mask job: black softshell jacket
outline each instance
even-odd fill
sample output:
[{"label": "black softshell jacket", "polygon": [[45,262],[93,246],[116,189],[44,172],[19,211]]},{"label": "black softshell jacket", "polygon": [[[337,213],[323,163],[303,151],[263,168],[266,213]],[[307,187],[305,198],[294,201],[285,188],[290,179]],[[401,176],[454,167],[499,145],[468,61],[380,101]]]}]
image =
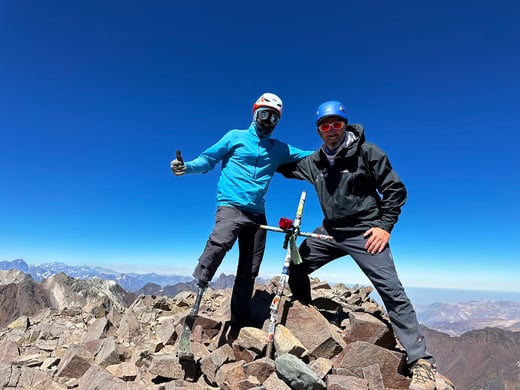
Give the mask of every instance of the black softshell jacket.
[{"label": "black softshell jacket", "polygon": [[277,170],[286,177],[304,180],[314,184],[324,216],[323,224],[326,229],[355,232],[365,231],[371,227],[379,227],[391,233],[408,195],[405,186],[393,169],[387,156],[378,146],[365,141],[363,126],[358,124],[348,125],[348,130],[356,135],[357,140],[339,152],[335,159],[334,165],[331,166],[324,152],[320,149],[297,163],[282,165]]}]

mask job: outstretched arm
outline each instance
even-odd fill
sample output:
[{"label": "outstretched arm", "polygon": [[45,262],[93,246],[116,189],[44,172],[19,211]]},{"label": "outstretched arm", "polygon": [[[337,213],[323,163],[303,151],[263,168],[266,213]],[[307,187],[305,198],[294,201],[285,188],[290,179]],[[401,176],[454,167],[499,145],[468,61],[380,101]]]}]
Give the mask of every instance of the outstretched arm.
[{"label": "outstretched arm", "polygon": [[204,151],[196,158],[185,163],[179,150],[175,160],[171,161],[170,166],[172,171],[177,177],[185,174],[206,173],[213,169],[217,163],[223,159],[226,156],[230,149],[230,141],[232,140],[233,136],[230,131],[223,136],[219,141]]}]

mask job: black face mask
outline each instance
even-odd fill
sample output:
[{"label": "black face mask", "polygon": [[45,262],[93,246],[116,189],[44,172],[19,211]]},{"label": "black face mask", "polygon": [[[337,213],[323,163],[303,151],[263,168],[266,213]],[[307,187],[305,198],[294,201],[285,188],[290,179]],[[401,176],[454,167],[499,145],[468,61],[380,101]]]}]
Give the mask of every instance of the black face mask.
[{"label": "black face mask", "polygon": [[273,132],[280,117],[277,113],[269,110],[262,110],[257,112],[256,119],[256,127],[259,134],[265,136],[270,134]]},{"label": "black face mask", "polygon": [[261,121],[257,118],[255,125],[257,131],[260,135],[265,136],[270,134],[274,131],[275,125],[271,124],[270,122],[266,123],[265,121]]}]

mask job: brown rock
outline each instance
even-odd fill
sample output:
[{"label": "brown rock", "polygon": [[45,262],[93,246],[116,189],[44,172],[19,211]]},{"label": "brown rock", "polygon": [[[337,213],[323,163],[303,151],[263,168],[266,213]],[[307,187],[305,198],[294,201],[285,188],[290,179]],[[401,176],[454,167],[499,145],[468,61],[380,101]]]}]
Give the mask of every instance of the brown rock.
[{"label": "brown rock", "polygon": [[350,326],[344,335],[344,340],[348,343],[356,341],[363,341],[378,345],[390,349],[395,348],[395,338],[393,332],[389,326],[379,319],[369,313],[359,312],[351,312],[349,314]]},{"label": "brown rock", "polygon": [[274,339],[274,345],[276,353],[279,354],[290,353],[298,357],[303,357],[307,355],[307,350],[300,341],[294,335],[289,329],[281,324],[277,324]]},{"label": "brown rock", "polygon": [[240,383],[246,379],[245,368],[244,369],[245,361],[238,361],[223,365],[218,371],[215,379],[218,385],[219,389],[226,390],[241,390]]},{"label": "brown rock", "polygon": [[369,382],[365,379],[351,376],[341,375],[336,375],[332,374],[327,376],[327,390],[369,390]]},{"label": "brown rock", "polygon": [[307,350],[309,355],[313,358],[323,357],[329,359],[333,357],[343,349],[345,343],[331,327],[332,326],[313,306],[306,306],[296,301],[289,308],[285,325],[303,345]]},{"label": "brown rock", "polygon": [[258,379],[259,382],[262,383],[275,371],[275,367],[274,362],[272,359],[265,357],[245,364],[244,367],[247,378],[252,376]]},{"label": "brown rock", "polygon": [[368,381],[370,390],[385,390],[383,379],[380,370],[378,363],[370,366],[362,368],[363,373],[363,377]]},{"label": "brown rock", "polygon": [[309,363],[309,367],[322,379],[323,379],[328,375],[332,368],[332,363],[329,359],[321,358],[321,357]]},{"label": "brown rock", "polygon": [[5,339],[0,341],[0,364],[5,363],[10,364],[15,361],[20,357],[20,351],[17,343],[13,341]]},{"label": "brown rock", "polygon": [[82,390],[103,390],[107,389],[116,390],[124,390],[128,389],[127,384],[122,380],[116,377],[106,370],[100,367],[92,366],[85,373],[79,380],[79,388]]},{"label": "brown rock", "polygon": [[73,345],[68,351],[60,362],[58,366],[57,376],[61,376],[71,378],[79,378],[90,368],[93,361],[93,355],[86,350],[84,346],[80,345]]},{"label": "brown rock", "polygon": [[272,373],[263,383],[266,389],[273,390],[291,390],[291,389],[283,380],[278,377],[276,373]]},{"label": "brown rock", "polygon": [[226,344],[201,359],[201,368],[202,372],[207,378],[210,383],[216,384],[216,373],[224,364],[236,361],[235,357],[232,347]]},{"label": "brown rock", "polygon": [[151,364],[149,368],[149,372],[154,375],[172,379],[184,379],[184,369],[175,355],[152,355]]},{"label": "brown rock", "polygon": [[346,346],[344,352],[341,357],[333,362],[333,366],[344,369],[343,373],[362,378],[363,376],[363,368],[368,367],[375,364],[379,365],[381,373],[385,386],[391,388],[407,388],[411,380],[400,373],[403,372],[405,364],[405,355],[397,352],[390,351],[384,348],[362,341],[357,341]]}]

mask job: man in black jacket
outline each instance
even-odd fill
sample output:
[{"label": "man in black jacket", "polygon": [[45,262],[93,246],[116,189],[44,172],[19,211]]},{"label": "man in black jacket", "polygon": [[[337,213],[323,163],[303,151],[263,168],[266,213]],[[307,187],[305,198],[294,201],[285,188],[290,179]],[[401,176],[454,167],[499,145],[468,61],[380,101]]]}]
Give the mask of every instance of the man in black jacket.
[{"label": "man in black jacket", "polygon": [[314,185],[324,214],[323,225],[316,229],[315,233],[334,236],[333,242],[308,238],[301,244],[300,251],[303,261],[300,265],[291,264],[289,283],[294,299],[308,305],[311,301],[309,274],[328,263],[345,255],[350,255],[373,284],[383,301],[397,337],[407,352],[408,362],[412,375],[411,390],[435,390],[435,379],[434,358],[428,351],[413,307],[398,277],[389,245],[390,234],[406,201],[407,193],[406,188],[392,167],[386,154],[377,146],[365,141],[364,130],[360,124],[349,125],[346,111],[339,101],[328,101],[318,107],[316,122],[318,132],[324,143],[317,151],[299,162],[280,167],[279,171],[287,177],[305,180]]}]

